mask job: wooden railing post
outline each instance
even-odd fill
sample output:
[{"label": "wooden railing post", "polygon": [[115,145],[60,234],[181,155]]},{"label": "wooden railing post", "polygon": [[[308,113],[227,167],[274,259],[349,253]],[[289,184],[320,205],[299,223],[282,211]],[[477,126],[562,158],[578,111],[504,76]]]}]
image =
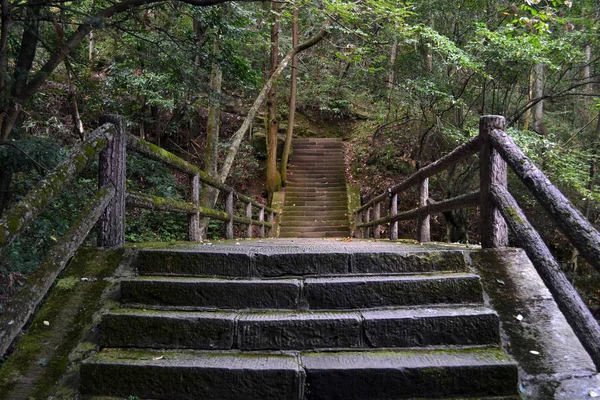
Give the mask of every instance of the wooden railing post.
[{"label": "wooden railing post", "polygon": [[265,237],[265,227],[264,223],[265,219],[265,208],[263,207],[261,207],[259,213],[259,221],[261,222],[260,233],[260,237],[263,238]]},{"label": "wooden railing post", "polygon": [[[251,220],[252,218],[252,203],[247,203],[246,208],[246,217]],[[252,238],[253,234],[253,230],[252,223],[249,223],[247,227],[247,232],[246,237],[248,238]]]},{"label": "wooden railing post", "polygon": [[115,126],[115,134],[112,140],[104,150],[100,153],[99,160],[99,173],[98,188],[111,184],[115,190],[115,195],[101,216],[98,223],[98,236],[97,243],[99,247],[108,248],[116,248],[124,246],[125,238],[125,206],[126,188],[125,184],[126,180],[126,153],[127,139],[125,129],[125,121],[124,117],[117,115],[105,115],[100,118],[100,124],[111,123]]},{"label": "wooden railing post", "polygon": [[[355,213],[355,222],[356,226],[357,226],[362,223],[362,219],[363,213],[362,211]],[[355,230],[355,236],[358,238],[363,238],[364,236],[364,228],[358,228],[358,226]]]},{"label": "wooden railing post", "polygon": [[[389,213],[391,217],[397,216],[398,212],[398,194],[393,194],[391,198],[390,205],[390,209]],[[390,240],[398,240],[398,221],[395,221],[390,224]]]},{"label": "wooden railing post", "polygon": [[276,231],[275,220],[273,211],[269,213],[268,221],[271,225],[271,227],[269,231],[269,237],[275,237]]},{"label": "wooden railing post", "polygon": [[[374,207],[374,220],[376,220],[380,219],[381,215],[381,203],[378,202]],[[374,237],[376,239],[380,239],[381,225],[377,225],[375,226]]]},{"label": "wooden railing post", "polygon": [[481,202],[480,206],[481,226],[481,244],[483,248],[496,248],[508,246],[508,229],[505,221],[500,212],[494,205],[492,200],[491,189],[493,184],[505,188],[507,187],[507,167],[505,162],[497,151],[493,147],[490,140],[490,132],[496,129],[505,130],[505,117],[494,115],[482,116],[480,122],[480,136],[481,140],[480,159],[480,186]]},{"label": "wooden railing post", "polygon": [[[201,241],[202,237],[199,224],[200,220],[199,212],[188,215],[188,240],[193,241]],[[199,174],[194,174],[196,175],[191,176],[190,189],[190,197],[189,195],[190,202],[199,207],[200,205],[200,187]]]},{"label": "wooden railing post", "polygon": [[[366,215],[365,216],[365,223],[369,223],[371,220],[371,207],[370,207],[365,210]],[[370,234],[371,228],[369,227],[365,227],[364,234],[363,238],[370,238]]]},{"label": "wooden railing post", "polygon": [[428,242],[431,240],[430,233],[430,218],[429,214],[425,213],[420,209],[427,206],[427,201],[429,197],[429,186],[428,188],[429,178],[424,178],[420,180],[419,191],[419,205],[418,228],[418,241],[421,243]]},{"label": "wooden railing post", "polygon": [[229,215],[230,219],[229,220],[226,224],[226,238],[229,239],[233,239],[234,237],[233,227],[234,209],[233,204],[234,206],[234,192],[229,192],[227,196],[226,203],[226,207],[225,212]]}]

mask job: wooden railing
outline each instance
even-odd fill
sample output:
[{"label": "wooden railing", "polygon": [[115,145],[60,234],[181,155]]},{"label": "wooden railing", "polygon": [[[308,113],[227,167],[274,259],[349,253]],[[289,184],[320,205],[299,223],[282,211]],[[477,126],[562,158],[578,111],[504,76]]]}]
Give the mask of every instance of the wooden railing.
[{"label": "wooden railing", "polygon": [[[111,115],[102,118],[100,127],[92,132],[85,141],[77,148],[18,203],[9,209],[0,221],[0,258],[8,247],[27,228],[32,225],[41,213],[86,166],[93,159],[99,155],[99,189],[91,199],[87,201],[69,229],[49,251],[44,261],[28,278],[29,284],[22,288],[0,314],[0,358],[33,314],[51,286],[89,234],[94,225],[98,222],[98,246],[108,248],[119,248],[125,244],[125,205],[162,211],[182,212],[188,215],[188,236],[191,241],[200,241],[199,221],[201,217],[226,221],[226,237],[232,239],[234,234],[233,223],[246,225],[246,237],[252,237],[253,225],[260,226],[260,236],[264,238],[267,227],[273,235],[274,210],[246,196],[237,193],[234,189],[215,180],[193,165],[162,149],[125,132],[125,123],[123,117]],[[125,192],[127,148],[162,163],[172,168],[187,173],[190,177],[190,201],[186,202]],[[218,189],[225,194],[226,203],[225,212],[199,206],[200,182]],[[234,203],[236,199],[246,205],[245,216],[234,215]],[[253,207],[257,210],[257,219],[253,219]],[[268,222],[263,218],[268,212]]]},{"label": "wooden railing", "polygon": [[[481,244],[483,248],[500,248],[508,245],[508,228],[513,232],[517,245],[523,248],[553,296],[560,309],[596,365],[600,370],[600,327],[579,295],[568,280],[538,233],[529,222],[507,187],[507,164],[533,195],[555,222],[571,243],[590,264],[600,272],[600,234],[579,212],[568,200],[524,154],[505,132],[505,118],[500,116],[485,116],[481,118],[479,135],[437,161],[421,169],[404,181],[388,189],[356,210],[355,221],[355,230],[361,237],[370,237],[372,228],[374,237],[379,239],[382,225],[390,224],[390,239],[398,240],[398,221],[417,220],[417,235],[420,242],[430,241],[429,219],[431,214],[446,212],[457,209],[479,207],[481,222]],[[450,167],[459,161],[479,153],[480,173],[480,191],[437,202],[429,199],[428,178]],[[398,196],[416,184],[419,188],[419,204],[417,208],[398,213]],[[382,205],[386,208],[387,216],[381,217]]]}]

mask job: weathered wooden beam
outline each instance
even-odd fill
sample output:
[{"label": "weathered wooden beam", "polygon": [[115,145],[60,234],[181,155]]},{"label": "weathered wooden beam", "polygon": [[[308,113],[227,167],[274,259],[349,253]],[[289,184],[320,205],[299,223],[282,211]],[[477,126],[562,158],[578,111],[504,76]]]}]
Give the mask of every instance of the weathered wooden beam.
[{"label": "weathered wooden beam", "polygon": [[225,211],[230,217],[226,224],[226,239],[233,239],[234,237],[233,227],[234,215],[234,193],[230,192],[226,199],[226,204]]},{"label": "weathered wooden beam", "polygon": [[[216,188],[226,193],[236,192],[234,189],[209,176],[206,172],[160,147],[132,135],[127,135],[127,144],[128,148],[144,156],[164,164],[174,169],[185,173],[189,175],[197,175],[201,182]],[[251,203],[258,207],[265,206],[253,199],[244,195],[236,193],[236,197],[242,201]],[[267,212],[275,212],[271,208],[266,207]]]},{"label": "weathered wooden beam", "polygon": [[[376,203],[374,206],[374,214],[373,216],[374,220],[379,220],[381,217],[381,203]],[[375,229],[373,237],[376,239],[380,239],[381,235],[381,225],[379,224],[375,226]]]},{"label": "weathered wooden beam", "polygon": [[274,211],[270,211],[269,213],[268,220],[268,225],[270,228],[269,233],[269,237],[273,238],[276,234],[275,219],[275,213]]},{"label": "weathered wooden beam", "polygon": [[261,207],[259,213],[260,233],[260,237],[263,238],[264,238],[266,233],[265,230],[265,206]]},{"label": "weathered wooden beam", "polygon": [[77,148],[25,196],[25,198],[8,210],[0,221],[0,253],[17,238],[19,234],[33,222],[45,208],[64,188],[76,176],[83,170],[90,160],[94,158],[112,139],[115,129],[112,124],[105,124],[92,132],[86,141]]},{"label": "weathered wooden beam", "polygon": [[[392,194],[390,202],[390,211],[388,214],[392,220],[398,213],[398,194]],[[398,231],[399,225],[398,221],[393,221],[390,225],[390,240],[398,240]]]},{"label": "weathered wooden beam", "polygon": [[364,238],[364,228],[359,228],[359,225],[362,224],[363,212],[364,211],[359,211],[361,212],[355,212],[355,233],[356,237],[360,238]]},{"label": "weathered wooden beam", "polygon": [[[248,202],[246,206],[246,218],[250,219],[251,222],[252,220],[252,203]],[[253,223],[249,223],[247,227],[246,237],[248,238],[252,238],[253,231],[252,224]]]},{"label": "weathered wooden beam", "polygon": [[[199,212],[188,215],[188,240],[193,241],[202,241],[202,237],[199,224],[200,222],[200,216]],[[200,207],[200,185],[199,176],[196,174],[191,177],[190,182],[190,192],[189,201],[197,207]]]},{"label": "weathered wooden beam", "polygon": [[492,185],[507,186],[507,169],[506,164],[498,152],[494,147],[490,137],[491,133],[494,129],[498,129],[503,130],[505,126],[505,120],[503,116],[490,115],[481,117],[479,130],[481,139],[480,160],[480,180],[481,202],[480,210],[481,228],[481,244],[483,248],[496,248],[508,246],[508,230],[505,222],[500,213],[491,200],[491,196],[490,189]]},{"label": "weathered wooden beam", "polygon": [[359,208],[357,212],[365,210],[377,202],[383,201],[390,193],[394,194],[398,194],[407,189],[419,183],[421,179],[430,177],[448,168],[459,161],[475,154],[479,151],[480,145],[480,137],[478,136],[458,147],[447,155],[419,170],[404,181],[390,188],[385,192],[371,200]]},{"label": "weathered wooden beam", "polygon": [[99,159],[98,182],[98,187],[102,187],[108,184],[112,185],[115,189],[115,195],[99,219],[98,224],[97,246],[103,248],[119,248],[124,246],[125,242],[125,206],[126,184],[126,153],[127,139],[125,129],[125,121],[124,117],[117,115],[105,115],[100,118],[100,124],[110,123],[114,125],[115,131],[112,139],[106,147],[100,153]]},{"label": "weathered wooden beam", "polygon": [[367,208],[366,210],[365,221],[365,225],[364,236],[362,237],[366,238],[370,238],[371,227],[375,225],[371,223],[371,208]]},{"label": "weathered wooden beam", "polygon": [[369,223],[361,223],[357,225],[357,228],[364,228],[378,224],[383,224],[409,220],[419,219],[419,213],[425,213],[429,215],[434,214],[441,213],[453,210],[460,209],[478,207],[480,203],[480,192],[473,192],[468,194],[459,196],[442,201],[433,203],[433,202],[422,208],[415,208],[411,210],[400,213],[394,216],[391,215]]},{"label": "weathered wooden beam", "polygon": [[490,141],[515,173],[530,191],[567,237],[573,246],[577,248],[581,255],[600,273],[600,233],[580,213],[571,203],[524,154],[506,133],[500,130],[494,130],[490,135]]},{"label": "weathered wooden beam", "polygon": [[568,280],[538,233],[531,225],[515,200],[510,194],[506,188],[496,185],[491,185],[492,200],[504,217],[516,238],[517,242],[524,250],[553,296],[555,301],[584,347],[589,353],[597,368],[600,369],[600,327],[584,302]]},{"label": "weathered wooden beam", "polygon": [[44,260],[39,266],[27,279],[27,283],[9,302],[0,314],[0,358],[24,327],[44,298],[58,276],[81,245],[115,194],[115,190],[110,184],[99,189],[92,199],[87,201],[79,215],[68,230],[49,251]]},{"label": "weathered wooden beam", "polygon": [[421,243],[428,242],[431,240],[430,231],[430,218],[429,213],[423,210],[427,205],[427,201],[429,197],[429,178],[421,178],[419,185],[419,214],[418,219],[417,240]]}]

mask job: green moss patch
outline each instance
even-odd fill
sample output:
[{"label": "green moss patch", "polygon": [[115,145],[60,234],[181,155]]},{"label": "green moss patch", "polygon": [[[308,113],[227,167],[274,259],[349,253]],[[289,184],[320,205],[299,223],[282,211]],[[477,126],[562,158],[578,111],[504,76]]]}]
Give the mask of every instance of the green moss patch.
[{"label": "green moss patch", "polygon": [[51,396],[58,382],[70,363],[69,356],[79,346],[86,354],[98,348],[89,342],[82,347],[78,345],[84,333],[91,327],[93,316],[99,308],[103,291],[111,284],[106,278],[111,277],[119,264],[123,250],[105,251],[95,249],[80,249],[60,278],[23,336],[17,344],[13,353],[0,369],[0,399],[12,399],[17,392],[24,398],[35,399],[45,399]]}]

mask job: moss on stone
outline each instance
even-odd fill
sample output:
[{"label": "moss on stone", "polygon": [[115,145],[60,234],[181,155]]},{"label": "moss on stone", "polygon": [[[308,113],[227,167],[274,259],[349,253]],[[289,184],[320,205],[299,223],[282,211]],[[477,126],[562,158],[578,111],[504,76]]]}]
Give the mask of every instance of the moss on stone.
[{"label": "moss on stone", "polygon": [[[70,356],[74,349],[83,354],[96,350],[97,346],[89,342],[82,345],[78,344],[85,330],[91,326],[93,316],[99,308],[102,293],[110,283],[105,279],[113,274],[119,264],[123,250],[103,251],[96,249],[80,249],[37,314],[23,337],[17,344],[14,351],[0,370],[0,399],[10,399],[13,390],[28,390],[29,398],[44,399],[52,395],[57,382],[64,373],[72,360]],[[21,386],[23,377],[29,382],[31,386]]]}]

